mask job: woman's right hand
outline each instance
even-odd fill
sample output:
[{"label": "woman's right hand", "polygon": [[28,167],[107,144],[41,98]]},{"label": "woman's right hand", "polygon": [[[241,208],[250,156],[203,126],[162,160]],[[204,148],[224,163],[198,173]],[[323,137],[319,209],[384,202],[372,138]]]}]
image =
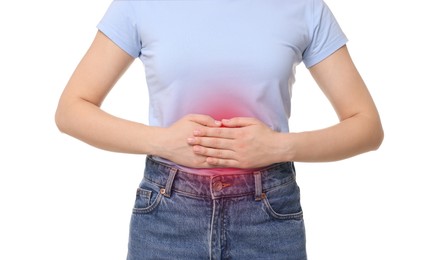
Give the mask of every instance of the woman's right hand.
[{"label": "woman's right hand", "polygon": [[205,127],[220,127],[222,122],[214,120],[211,116],[196,114],[191,114],[183,117],[167,128],[162,128],[158,129],[159,133],[157,134],[158,140],[154,143],[157,145],[154,150],[156,151],[154,155],[167,159],[179,165],[194,168],[211,168],[212,166],[206,162],[206,157],[194,153],[192,147],[187,142],[187,138],[192,137],[195,130],[199,130]]}]

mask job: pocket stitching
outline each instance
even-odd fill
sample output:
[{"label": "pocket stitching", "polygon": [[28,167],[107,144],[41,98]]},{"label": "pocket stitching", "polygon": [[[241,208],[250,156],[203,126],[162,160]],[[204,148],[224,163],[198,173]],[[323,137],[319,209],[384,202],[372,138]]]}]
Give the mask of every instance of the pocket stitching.
[{"label": "pocket stitching", "polygon": [[[142,208],[136,208],[134,207],[132,211],[133,211],[134,214],[146,214],[151,212],[152,211],[159,205],[163,195],[160,193],[159,192],[156,198],[152,203],[146,207]],[[138,190],[147,191],[150,195],[149,200],[150,202],[150,198],[153,191],[140,188],[138,188]]]},{"label": "pocket stitching", "polygon": [[284,214],[277,213],[272,207],[269,202],[268,199],[267,195],[263,200],[262,200],[270,216],[276,219],[283,220],[293,219],[297,220],[301,220],[303,217],[303,212],[302,210],[296,213]]},{"label": "pocket stitching", "polygon": [[151,203],[150,202],[150,200],[152,195],[152,191],[150,190],[145,189],[141,188],[137,188],[137,192],[136,195],[141,197],[147,200],[147,204]]}]

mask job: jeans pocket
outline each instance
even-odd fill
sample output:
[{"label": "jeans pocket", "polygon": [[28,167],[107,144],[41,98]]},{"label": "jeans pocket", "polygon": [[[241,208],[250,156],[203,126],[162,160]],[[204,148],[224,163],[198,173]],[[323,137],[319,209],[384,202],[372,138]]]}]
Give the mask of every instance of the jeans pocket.
[{"label": "jeans pocket", "polygon": [[280,186],[274,188],[265,192],[265,196],[263,196],[263,205],[266,211],[272,218],[280,220],[303,220],[303,214],[300,202],[300,191],[298,186],[295,181],[291,181]]},{"label": "jeans pocket", "polygon": [[163,195],[159,192],[159,190],[147,187],[148,188],[142,187],[138,187],[140,188],[137,188],[135,201],[133,211],[134,214],[145,214],[149,213],[155,209],[159,204],[161,200]]}]

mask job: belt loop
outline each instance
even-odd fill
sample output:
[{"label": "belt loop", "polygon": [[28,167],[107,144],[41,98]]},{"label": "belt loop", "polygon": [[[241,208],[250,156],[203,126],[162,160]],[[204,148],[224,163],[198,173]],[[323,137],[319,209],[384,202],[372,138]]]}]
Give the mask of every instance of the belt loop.
[{"label": "belt loop", "polygon": [[263,197],[262,188],[261,172],[257,171],[258,172],[254,172],[255,188],[255,200],[258,201],[262,200]]},{"label": "belt loop", "polygon": [[172,186],[174,181],[175,175],[176,177],[177,169],[175,168],[171,168],[169,176],[166,183],[165,189],[161,189],[161,194],[162,194],[166,197],[170,197],[171,195]]}]

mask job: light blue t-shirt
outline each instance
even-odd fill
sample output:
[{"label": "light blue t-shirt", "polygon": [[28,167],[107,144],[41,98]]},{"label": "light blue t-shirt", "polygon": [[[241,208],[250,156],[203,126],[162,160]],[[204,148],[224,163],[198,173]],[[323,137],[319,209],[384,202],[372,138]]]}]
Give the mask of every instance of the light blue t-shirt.
[{"label": "light blue t-shirt", "polygon": [[113,0],[97,28],[131,56],[140,58],[144,65],[149,93],[149,125],[167,127],[188,113],[206,114],[218,119],[246,116],[257,118],[276,131],[289,132],[288,121],[290,115],[292,86],[295,80],[295,67],[303,61],[306,67],[311,67],[324,59],[346,43],[347,39],[328,7],[322,0],[117,0]]}]

